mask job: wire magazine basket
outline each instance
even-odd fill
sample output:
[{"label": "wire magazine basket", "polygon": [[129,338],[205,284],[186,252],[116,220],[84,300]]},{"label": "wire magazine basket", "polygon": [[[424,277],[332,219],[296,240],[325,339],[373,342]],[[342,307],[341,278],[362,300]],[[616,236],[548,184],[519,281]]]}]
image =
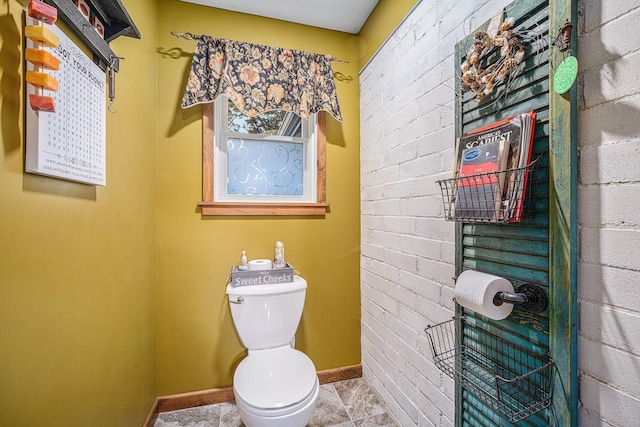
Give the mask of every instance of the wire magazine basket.
[{"label": "wire magazine basket", "polygon": [[500,414],[511,423],[518,422],[550,406],[553,360],[546,354],[538,353],[515,344],[475,324],[465,323],[465,338],[456,338],[455,329],[456,322],[465,322],[465,317],[458,317],[436,325],[428,326],[425,330],[429,339],[435,365],[468,392]]},{"label": "wire magazine basket", "polygon": [[440,187],[442,195],[445,220],[452,221],[502,223],[510,223],[533,220],[535,216],[535,189],[538,158],[524,167],[460,176],[455,178],[437,181]]}]

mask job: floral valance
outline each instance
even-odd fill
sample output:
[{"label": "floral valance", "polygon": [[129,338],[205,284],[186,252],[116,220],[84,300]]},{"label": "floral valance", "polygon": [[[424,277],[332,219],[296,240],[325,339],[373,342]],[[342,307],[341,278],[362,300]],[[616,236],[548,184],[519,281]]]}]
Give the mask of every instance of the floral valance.
[{"label": "floral valance", "polygon": [[196,104],[214,102],[220,94],[226,95],[242,113],[248,116],[254,116],[270,110],[284,110],[293,112],[304,118],[321,110],[327,111],[338,120],[342,121],[331,62],[333,58],[328,55],[305,52],[204,36],[200,36],[193,58],[192,65],[185,93],[182,102],[182,109]]}]

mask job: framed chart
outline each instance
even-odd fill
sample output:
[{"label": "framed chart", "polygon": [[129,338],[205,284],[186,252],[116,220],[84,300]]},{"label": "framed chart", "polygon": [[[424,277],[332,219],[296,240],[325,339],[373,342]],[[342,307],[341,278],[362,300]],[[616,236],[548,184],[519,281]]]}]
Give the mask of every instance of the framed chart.
[{"label": "framed chart", "polygon": [[[43,90],[26,83],[26,106],[25,110],[26,122],[26,171],[29,172],[94,185],[106,186],[106,74],[71,40],[55,25],[46,26],[61,40],[57,48],[38,47],[33,41],[26,39],[26,47],[44,49],[61,61],[58,71],[46,71],[60,83],[57,93],[44,90],[44,95],[52,96],[55,103],[55,112],[35,111],[29,106],[29,94],[39,93]],[[32,63],[25,62],[26,70],[39,71]],[[27,16],[27,25],[42,25]]]}]

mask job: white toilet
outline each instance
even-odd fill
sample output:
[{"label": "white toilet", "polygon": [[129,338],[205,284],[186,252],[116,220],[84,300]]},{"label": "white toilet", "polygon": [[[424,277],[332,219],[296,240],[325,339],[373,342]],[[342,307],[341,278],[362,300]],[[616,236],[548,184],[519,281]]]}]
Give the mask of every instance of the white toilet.
[{"label": "white toilet", "polygon": [[237,331],[243,344],[248,350],[248,356],[240,362],[234,374],[233,387],[237,406],[241,419],[247,427],[302,427],[306,425],[314,411],[320,388],[315,366],[308,356],[292,347],[292,343],[302,315],[307,285],[303,278],[295,275],[294,282],[264,285],[234,286],[228,285],[226,289],[229,299],[232,317]]}]

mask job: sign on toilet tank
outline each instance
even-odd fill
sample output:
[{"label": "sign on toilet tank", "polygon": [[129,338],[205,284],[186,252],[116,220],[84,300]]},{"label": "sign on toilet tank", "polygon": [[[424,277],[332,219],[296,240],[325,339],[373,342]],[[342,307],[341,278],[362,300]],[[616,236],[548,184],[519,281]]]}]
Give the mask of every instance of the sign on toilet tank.
[{"label": "sign on toilet tank", "polygon": [[251,271],[239,271],[235,265],[231,273],[231,284],[234,286],[265,285],[294,282],[294,274],[293,267],[287,263],[286,267],[282,268],[265,270]]}]

